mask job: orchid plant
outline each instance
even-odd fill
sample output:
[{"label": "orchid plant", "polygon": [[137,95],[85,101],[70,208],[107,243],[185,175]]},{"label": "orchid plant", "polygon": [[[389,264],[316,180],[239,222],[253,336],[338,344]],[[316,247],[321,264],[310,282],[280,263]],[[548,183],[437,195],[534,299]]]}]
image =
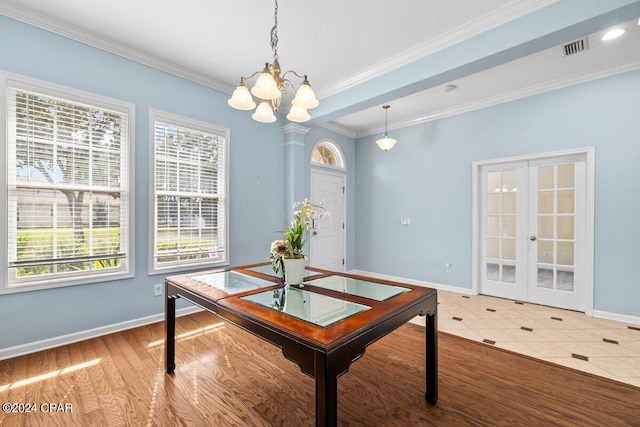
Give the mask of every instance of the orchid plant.
[{"label": "orchid plant", "polygon": [[305,257],[302,250],[307,240],[304,236],[305,231],[315,227],[315,222],[324,216],[328,216],[329,212],[324,207],[324,201],[317,203],[305,198],[302,202],[297,202],[293,204],[294,214],[294,218],[287,229],[283,233],[283,240],[276,240],[271,244],[270,253],[270,259],[274,272],[278,273],[282,269],[284,274],[283,258],[289,258],[300,259]]}]

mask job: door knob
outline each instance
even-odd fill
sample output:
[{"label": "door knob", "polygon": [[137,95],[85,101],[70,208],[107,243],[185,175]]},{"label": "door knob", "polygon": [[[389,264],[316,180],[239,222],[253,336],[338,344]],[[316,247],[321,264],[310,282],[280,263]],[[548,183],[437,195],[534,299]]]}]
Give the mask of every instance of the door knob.
[{"label": "door knob", "polygon": [[531,236],[530,239],[532,241],[536,241],[537,240],[536,236]]}]

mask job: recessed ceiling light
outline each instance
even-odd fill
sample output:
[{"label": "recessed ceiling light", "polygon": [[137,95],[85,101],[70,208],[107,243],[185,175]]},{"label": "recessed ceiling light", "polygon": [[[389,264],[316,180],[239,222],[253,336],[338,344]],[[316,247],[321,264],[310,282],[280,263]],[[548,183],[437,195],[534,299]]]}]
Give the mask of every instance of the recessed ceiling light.
[{"label": "recessed ceiling light", "polygon": [[621,28],[615,28],[608,31],[604,35],[602,38],[603,41],[606,41],[615,39],[621,36],[625,31],[625,29]]}]

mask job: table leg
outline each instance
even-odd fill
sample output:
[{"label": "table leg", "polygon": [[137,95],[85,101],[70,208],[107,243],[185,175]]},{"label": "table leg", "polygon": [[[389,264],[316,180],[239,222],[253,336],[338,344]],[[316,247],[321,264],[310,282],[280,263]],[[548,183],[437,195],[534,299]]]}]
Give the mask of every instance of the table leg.
[{"label": "table leg", "polygon": [[316,401],[316,427],[333,427],[337,426],[337,377],[334,372],[331,372],[326,354],[316,351],[315,356]]},{"label": "table leg", "polygon": [[435,404],[438,399],[438,370],[437,339],[437,310],[435,313],[426,315],[425,341],[426,341],[426,391],[425,398],[428,403]]},{"label": "table leg", "polygon": [[175,315],[176,299],[167,293],[167,287],[165,284],[165,329],[166,333],[165,342],[165,351],[166,373],[172,373],[175,369]]}]

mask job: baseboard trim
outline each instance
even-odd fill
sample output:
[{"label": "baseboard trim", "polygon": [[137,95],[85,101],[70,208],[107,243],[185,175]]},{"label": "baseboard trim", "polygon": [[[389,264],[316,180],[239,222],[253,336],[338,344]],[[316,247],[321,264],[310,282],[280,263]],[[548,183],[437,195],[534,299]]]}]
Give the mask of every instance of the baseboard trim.
[{"label": "baseboard trim", "polygon": [[447,291],[469,295],[477,295],[470,289],[430,282],[395,276],[371,272],[354,269],[347,272],[353,274],[367,276],[379,279],[399,282],[414,285],[432,288],[434,289]]},{"label": "baseboard trim", "polygon": [[640,317],[620,314],[608,312],[597,310],[593,310],[593,317],[599,318],[616,321],[629,324],[640,325]]},{"label": "baseboard trim", "polygon": [[[60,336],[2,349],[0,349],[0,360],[3,360],[70,344],[81,341],[150,324],[159,322],[164,320],[164,313],[153,315],[114,324]],[[195,313],[204,310],[197,306],[193,306],[176,310],[176,316],[179,317]]]}]

